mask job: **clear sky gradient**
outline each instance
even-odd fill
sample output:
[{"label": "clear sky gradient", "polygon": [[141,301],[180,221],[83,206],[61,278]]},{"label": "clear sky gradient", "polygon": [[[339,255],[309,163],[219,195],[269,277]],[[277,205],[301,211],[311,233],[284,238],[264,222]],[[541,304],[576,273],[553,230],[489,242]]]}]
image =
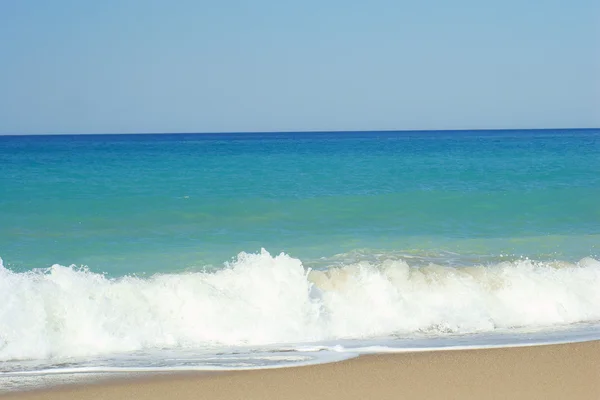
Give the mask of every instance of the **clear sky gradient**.
[{"label": "clear sky gradient", "polygon": [[6,0],[0,2],[0,134],[345,130],[600,127],[600,0],[404,1],[305,0],[296,2],[253,0],[244,1],[72,0]]}]

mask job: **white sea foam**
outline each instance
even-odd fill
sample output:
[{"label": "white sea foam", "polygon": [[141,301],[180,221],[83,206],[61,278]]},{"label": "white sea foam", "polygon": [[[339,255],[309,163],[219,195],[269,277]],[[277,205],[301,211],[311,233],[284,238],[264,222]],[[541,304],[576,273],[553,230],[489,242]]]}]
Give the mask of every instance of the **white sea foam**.
[{"label": "white sea foam", "polygon": [[600,262],[588,257],[575,264],[561,262],[545,263],[522,260],[483,266],[457,268],[437,265],[409,266],[404,260],[388,260],[377,263],[359,263],[316,271],[307,271],[300,261],[284,254],[274,257],[264,250],[258,254],[241,253],[235,262],[216,272],[207,273],[161,274],[148,278],[128,277],[113,279],[83,269],[55,265],[48,269],[17,274],[0,265],[0,361],[98,355],[151,349],[220,347],[233,345],[254,346],[276,343],[302,343],[341,339],[429,333],[457,333],[492,332],[517,327],[552,326],[600,320]]}]

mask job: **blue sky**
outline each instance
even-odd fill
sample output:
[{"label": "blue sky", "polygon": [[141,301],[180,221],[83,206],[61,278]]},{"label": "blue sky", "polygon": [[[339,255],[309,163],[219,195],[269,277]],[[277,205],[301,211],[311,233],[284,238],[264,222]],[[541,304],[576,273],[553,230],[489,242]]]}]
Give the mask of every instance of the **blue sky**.
[{"label": "blue sky", "polygon": [[353,1],[201,1],[115,0],[94,1],[62,0],[9,0],[0,2],[0,134],[59,133],[190,132],[320,130],[439,129],[575,127],[600,127],[600,4],[599,0],[550,1]]}]

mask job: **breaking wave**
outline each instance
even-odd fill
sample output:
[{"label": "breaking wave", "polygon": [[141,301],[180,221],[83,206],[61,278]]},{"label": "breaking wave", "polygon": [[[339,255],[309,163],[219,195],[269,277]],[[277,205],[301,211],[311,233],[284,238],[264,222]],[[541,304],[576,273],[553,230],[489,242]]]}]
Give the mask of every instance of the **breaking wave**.
[{"label": "breaking wave", "polygon": [[150,349],[212,347],[239,345],[250,346],[277,343],[301,343],[345,338],[365,338],[395,335],[493,332],[499,329],[531,327],[547,327],[600,320],[600,262],[588,257],[576,263],[521,260],[482,266],[454,267],[435,265],[411,266],[404,260],[387,260],[376,262],[362,262],[319,270],[305,269],[301,261],[284,254],[273,257],[264,250],[257,254],[241,253],[234,262],[215,272],[195,272],[176,274],[158,274],[148,278],[129,276],[114,279],[80,268],[55,265],[47,269],[16,273],[4,267],[0,261],[0,361],[95,355]]}]

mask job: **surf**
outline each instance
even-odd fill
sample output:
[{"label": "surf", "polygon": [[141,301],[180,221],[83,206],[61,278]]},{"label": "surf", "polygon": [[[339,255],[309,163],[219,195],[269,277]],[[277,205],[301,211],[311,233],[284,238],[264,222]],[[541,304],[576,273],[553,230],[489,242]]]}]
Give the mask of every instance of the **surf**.
[{"label": "surf", "polygon": [[275,256],[263,249],[260,253],[242,253],[218,270],[178,273],[161,273],[146,277],[132,275],[112,278],[83,267],[57,265],[25,272],[14,272],[0,264],[0,361],[52,359],[171,349],[224,349],[235,345],[248,348],[278,344],[295,344],[361,339],[472,334],[487,334],[520,329],[554,329],[580,323],[600,321],[600,261],[587,257],[575,263],[560,261],[545,262],[522,259],[483,265],[451,266],[433,264],[420,265],[402,258],[365,261],[313,269],[305,267],[301,260],[282,253]]}]

